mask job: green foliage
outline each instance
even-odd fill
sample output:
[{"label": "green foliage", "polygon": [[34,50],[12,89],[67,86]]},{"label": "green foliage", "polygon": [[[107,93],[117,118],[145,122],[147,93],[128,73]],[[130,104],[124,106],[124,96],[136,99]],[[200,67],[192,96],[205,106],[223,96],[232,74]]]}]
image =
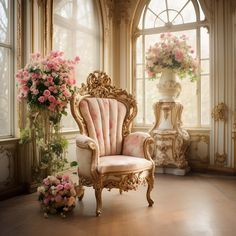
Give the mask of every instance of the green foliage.
[{"label": "green foliage", "polygon": [[77,161],[73,161],[70,163],[70,167],[73,167],[78,166],[78,162]]},{"label": "green foliage", "polygon": [[19,143],[22,144],[29,143],[30,141],[30,132],[29,128],[24,128],[26,129],[21,129],[20,132],[20,139]]}]

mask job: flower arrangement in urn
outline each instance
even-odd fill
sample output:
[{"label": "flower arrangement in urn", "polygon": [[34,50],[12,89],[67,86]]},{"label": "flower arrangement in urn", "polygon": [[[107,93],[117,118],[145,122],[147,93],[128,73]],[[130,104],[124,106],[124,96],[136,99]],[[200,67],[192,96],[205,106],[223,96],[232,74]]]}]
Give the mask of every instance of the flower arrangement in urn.
[{"label": "flower arrangement in urn", "polygon": [[198,77],[198,64],[197,60],[193,56],[194,50],[187,43],[187,36],[183,35],[179,37],[175,36],[170,33],[162,34],[160,36],[160,41],[156,43],[147,50],[146,57],[146,70],[150,78],[156,78],[156,75],[162,72],[167,69],[172,71],[178,75],[180,79],[187,77],[192,81],[196,80]]},{"label": "flower arrangement in urn", "polygon": [[21,143],[31,143],[33,155],[32,156],[33,181],[40,181],[46,176],[56,172],[62,170],[66,162],[65,153],[67,146],[67,140],[61,136],[60,129],[60,121],[62,116],[67,114],[66,110],[70,100],[77,89],[74,73],[75,65],[80,61],[79,57],[77,57],[73,60],[68,60],[63,57],[63,52],[57,51],[51,51],[46,57],[42,57],[40,53],[36,53],[32,55],[29,63],[23,69],[19,70],[16,75],[18,91],[18,100],[21,102],[26,101],[28,105],[28,122],[26,126],[21,128]]},{"label": "flower arrangement in urn", "polygon": [[57,175],[59,176],[49,176],[43,180],[43,185],[37,188],[38,196],[38,200],[40,201],[41,207],[44,212],[44,216],[47,217],[48,213],[53,214],[59,213],[63,217],[65,217],[68,212],[72,211],[76,204],[76,197],[77,195],[76,188],[75,184],[71,181],[68,175],[61,175],[63,176]]}]

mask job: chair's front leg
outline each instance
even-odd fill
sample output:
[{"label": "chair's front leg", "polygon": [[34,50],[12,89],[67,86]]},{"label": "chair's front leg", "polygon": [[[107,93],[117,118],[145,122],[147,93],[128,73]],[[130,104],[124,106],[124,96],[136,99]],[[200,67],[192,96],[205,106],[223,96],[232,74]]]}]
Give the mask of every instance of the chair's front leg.
[{"label": "chair's front leg", "polygon": [[150,207],[154,204],[154,202],[151,198],[150,194],[154,186],[154,175],[153,170],[150,170],[150,172],[148,176],[147,175],[146,180],[148,184],[148,186],[146,194],[147,200],[149,204],[149,208]]},{"label": "chair's front leg", "polygon": [[78,193],[77,192],[79,201],[83,201],[82,200],[84,196],[84,192],[85,190],[83,184],[82,186],[82,182],[80,178],[79,180]]},{"label": "chair's front leg", "polygon": [[102,180],[100,176],[94,185],[95,194],[96,200],[96,205],[97,203],[96,210],[96,216],[100,216],[102,208],[102,191],[103,187],[102,184]]}]

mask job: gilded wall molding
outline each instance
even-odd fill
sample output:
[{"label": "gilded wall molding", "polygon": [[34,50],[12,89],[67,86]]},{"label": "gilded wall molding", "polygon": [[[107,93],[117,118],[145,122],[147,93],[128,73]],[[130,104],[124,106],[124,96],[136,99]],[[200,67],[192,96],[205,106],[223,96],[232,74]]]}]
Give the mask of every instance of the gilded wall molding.
[{"label": "gilded wall molding", "polygon": [[0,148],[0,162],[5,158],[8,162],[7,169],[8,167],[8,176],[2,182],[0,179],[0,188],[5,187],[5,188],[10,186],[14,184],[15,182],[15,174],[14,174],[16,170],[15,171],[14,160],[13,153],[15,153],[15,151],[13,147],[9,147],[1,145]]},{"label": "gilded wall molding", "polygon": [[109,19],[112,19],[114,15],[115,9],[115,0],[106,0],[105,5],[106,3],[107,11],[107,15]]},{"label": "gilded wall molding", "polygon": [[130,18],[130,14],[129,12],[131,4],[131,0],[118,0],[120,1],[116,1],[116,3],[115,7],[117,10],[117,23],[120,24],[122,20],[123,21],[127,24],[129,22]]},{"label": "gilded wall molding", "polygon": [[226,165],[227,163],[227,159],[228,155],[225,153],[220,154],[220,153],[217,152],[215,155],[215,165],[219,166],[223,166],[222,167]]},{"label": "gilded wall molding", "polygon": [[214,107],[211,114],[213,119],[215,120],[213,121],[221,121],[226,122],[227,120],[227,116],[228,108],[226,104],[222,102],[220,103]]},{"label": "gilded wall molding", "polygon": [[207,164],[209,163],[209,156],[210,138],[209,134],[191,134],[190,137],[191,142],[190,143],[190,147],[188,153],[188,159],[191,164],[194,162],[196,163]]}]

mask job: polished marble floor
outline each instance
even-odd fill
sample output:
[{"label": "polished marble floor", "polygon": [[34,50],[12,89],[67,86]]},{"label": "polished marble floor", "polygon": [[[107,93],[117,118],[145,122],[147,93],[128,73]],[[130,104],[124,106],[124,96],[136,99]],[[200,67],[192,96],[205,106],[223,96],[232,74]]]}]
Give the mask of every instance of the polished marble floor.
[{"label": "polished marble floor", "polygon": [[118,190],[107,191],[103,190],[103,211],[101,217],[95,217],[95,200],[93,191],[90,187],[86,189],[86,194],[82,202],[77,205],[73,213],[64,220],[58,216],[51,216],[47,219],[44,218],[37,201],[37,194],[26,195],[15,197],[5,201],[0,202],[0,236],[36,236],[40,235],[49,236],[91,235],[112,236],[120,235],[125,236],[143,236],[147,235],[170,236],[236,236],[236,177],[215,176],[198,174],[192,174],[184,177],[167,175],[156,175],[155,188],[152,195],[155,202],[153,208],[148,208],[145,196],[146,188],[142,186],[136,192],[132,191],[120,195]]}]

